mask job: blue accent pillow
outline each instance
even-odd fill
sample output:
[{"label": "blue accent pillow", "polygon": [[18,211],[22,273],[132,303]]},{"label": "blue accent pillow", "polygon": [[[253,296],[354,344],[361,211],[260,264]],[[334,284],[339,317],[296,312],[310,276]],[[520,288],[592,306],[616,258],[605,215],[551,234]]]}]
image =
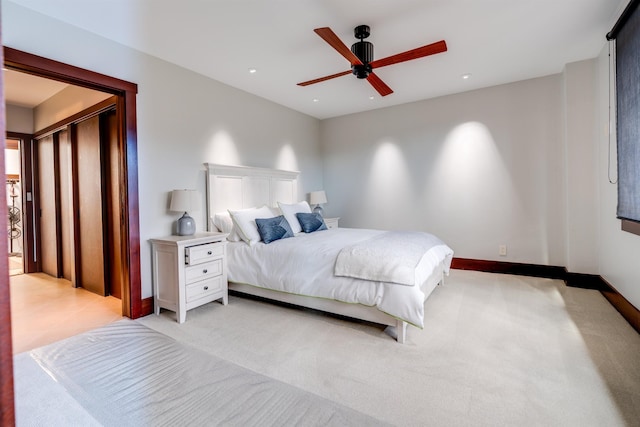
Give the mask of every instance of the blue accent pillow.
[{"label": "blue accent pillow", "polygon": [[311,233],[317,231],[323,230],[327,230],[327,227],[322,217],[319,213],[296,213],[296,216],[301,226],[302,230],[306,233]]},{"label": "blue accent pillow", "polygon": [[256,218],[255,221],[260,235],[263,241],[267,244],[273,241],[285,238],[293,237],[294,235],[289,224],[283,215],[271,218]]}]

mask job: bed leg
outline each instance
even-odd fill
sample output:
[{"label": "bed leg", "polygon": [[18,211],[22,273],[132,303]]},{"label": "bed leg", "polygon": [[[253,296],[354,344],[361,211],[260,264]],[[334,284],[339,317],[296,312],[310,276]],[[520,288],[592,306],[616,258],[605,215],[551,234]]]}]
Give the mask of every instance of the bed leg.
[{"label": "bed leg", "polygon": [[397,342],[401,344],[404,344],[406,339],[407,326],[407,322],[399,320],[397,320],[396,330],[397,334]]}]

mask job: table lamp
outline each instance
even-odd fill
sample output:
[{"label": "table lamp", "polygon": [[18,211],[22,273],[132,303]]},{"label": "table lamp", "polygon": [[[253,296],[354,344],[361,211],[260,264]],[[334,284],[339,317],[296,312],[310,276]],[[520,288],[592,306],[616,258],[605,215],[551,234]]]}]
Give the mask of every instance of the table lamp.
[{"label": "table lamp", "polygon": [[188,211],[196,211],[200,209],[200,196],[197,190],[183,190],[173,190],[171,196],[170,211],[184,212],[183,216],[177,220],[177,234],[181,236],[189,236],[195,234],[195,222],[193,218],[188,215]]},{"label": "table lamp", "polygon": [[314,191],[310,193],[310,204],[315,206],[312,213],[317,213],[323,216],[323,209],[321,205],[327,202],[325,191],[321,190],[322,191]]}]

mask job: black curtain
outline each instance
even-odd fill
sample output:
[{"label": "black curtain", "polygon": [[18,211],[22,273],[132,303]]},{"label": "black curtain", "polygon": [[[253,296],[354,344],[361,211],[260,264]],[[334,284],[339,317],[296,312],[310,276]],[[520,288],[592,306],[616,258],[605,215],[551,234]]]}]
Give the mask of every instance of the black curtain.
[{"label": "black curtain", "polygon": [[612,30],[607,36],[608,40],[616,39],[616,70],[617,126],[618,178],[618,198],[617,217],[640,222],[640,12],[638,7],[640,0],[632,0],[629,4]]}]

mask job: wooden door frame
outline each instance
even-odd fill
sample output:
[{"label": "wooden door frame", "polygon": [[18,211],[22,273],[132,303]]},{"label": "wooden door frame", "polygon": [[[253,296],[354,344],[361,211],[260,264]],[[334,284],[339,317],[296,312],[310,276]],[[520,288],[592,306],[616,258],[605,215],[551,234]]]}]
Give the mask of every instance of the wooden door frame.
[{"label": "wooden door frame", "polygon": [[[0,425],[15,425],[13,368],[13,356],[11,332],[11,317],[8,262],[0,262]],[[6,132],[4,90],[4,78],[0,74],[0,121],[0,133],[2,137],[0,145],[0,175],[5,175],[5,154],[6,138],[4,137]],[[7,239],[0,239],[0,259],[5,260],[8,255]],[[7,212],[6,203],[0,203],[0,217],[6,218]],[[0,199],[6,200],[6,186],[1,186],[0,191]],[[0,62],[4,53],[0,52]]]},{"label": "wooden door frame", "polygon": [[122,188],[121,205],[121,232],[123,268],[122,311],[123,315],[135,319],[152,312],[153,308],[148,299],[143,302],[141,294],[139,215],[137,145],[136,101],[137,85],[129,82],[38,56],[4,46],[4,66],[9,69],[26,73],[112,94],[117,97],[118,131],[123,145],[119,147],[121,172],[119,179]]}]

